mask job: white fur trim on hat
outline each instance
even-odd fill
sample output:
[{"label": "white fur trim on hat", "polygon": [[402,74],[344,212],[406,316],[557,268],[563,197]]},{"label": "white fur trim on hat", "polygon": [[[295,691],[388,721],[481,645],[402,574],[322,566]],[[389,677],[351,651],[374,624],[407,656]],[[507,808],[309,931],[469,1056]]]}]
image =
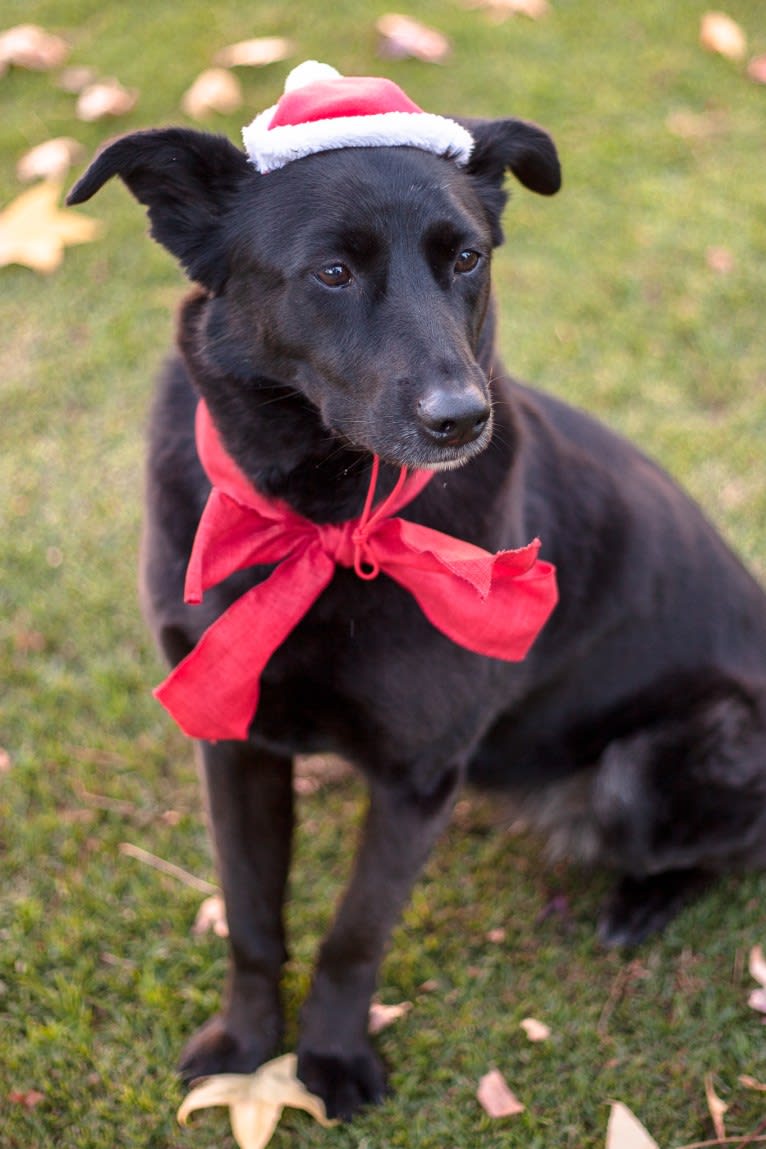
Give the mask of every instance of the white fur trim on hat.
[{"label": "white fur trim on hat", "polygon": [[[330,116],[270,127],[280,106],[276,104],[258,115],[243,129],[242,136],[246,151],[255,168],[263,174],[276,170],[295,160],[320,152],[348,147],[377,147],[410,146],[448,157],[461,166],[467,163],[474,145],[473,138],[467,129],[451,119],[417,110],[385,110],[384,106],[379,113]],[[306,61],[289,74],[285,86],[286,95],[315,84],[321,85],[342,77],[333,67],[313,61]],[[414,106],[400,91],[404,101]]]}]

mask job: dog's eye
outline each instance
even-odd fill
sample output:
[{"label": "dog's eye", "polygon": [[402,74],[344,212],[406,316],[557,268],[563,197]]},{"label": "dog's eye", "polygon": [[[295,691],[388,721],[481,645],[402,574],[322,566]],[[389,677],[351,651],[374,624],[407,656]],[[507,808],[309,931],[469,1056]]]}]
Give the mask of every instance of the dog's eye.
[{"label": "dog's eye", "polygon": [[465,249],[459,253],[455,261],[454,268],[455,273],[460,274],[467,274],[473,271],[479,264],[481,257],[479,253],[470,249]]},{"label": "dog's eye", "polygon": [[344,287],[348,285],[352,279],[351,273],[347,266],[341,263],[334,263],[326,266],[314,273],[316,278],[324,285],[331,288]]}]

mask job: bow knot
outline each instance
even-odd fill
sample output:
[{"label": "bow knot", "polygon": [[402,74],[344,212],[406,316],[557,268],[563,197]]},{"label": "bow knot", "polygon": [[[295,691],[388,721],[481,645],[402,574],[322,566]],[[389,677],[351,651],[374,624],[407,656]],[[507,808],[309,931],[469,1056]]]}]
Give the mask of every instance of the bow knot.
[{"label": "bow knot", "polygon": [[374,455],[370,484],[361,517],[338,524],[314,524],[284,504],[267,500],[256,491],[222,447],[204,402],[198,403],[196,427],[198,454],[213,487],[199,525],[187,571],[185,602],[200,603],[205,590],[237,571],[253,565],[276,565],[269,577],[246,592],[212,623],[193,650],[154,692],[188,736],[209,740],[246,738],[258,704],[261,673],[272,655],[330,583],[337,565],[352,569],[364,581],[384,573],[411,593],[430,622],[457,644],[482,655],[512,661],[522,660],[557,603],[555,568],[538,557],[540,541],[494,554],[425,526],[392,516],[416,497],[430,481],[433,472],[401,470],[392,492],[373,507],[380,460]]}]

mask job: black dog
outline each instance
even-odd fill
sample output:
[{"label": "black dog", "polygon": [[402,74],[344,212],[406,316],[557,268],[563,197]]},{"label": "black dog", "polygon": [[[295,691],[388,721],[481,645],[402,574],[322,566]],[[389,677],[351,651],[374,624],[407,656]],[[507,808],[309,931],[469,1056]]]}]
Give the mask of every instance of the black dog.
[{"label": "black dog", "polygon": [[560,602],[525,661],[507,662],[470,652],[433,627],[410,594],[385,574],[369,582],[343,568],[267,664],[249,738],[201,742],[210,820],[229,920],[232,959],[223,1009],[190,1042],[181,1061],[185,1077],[252,1069],[276,1052],[283,1032],[278,987],[286,952],[282,916],[292,825],[291,760],[295,754],[333,749],[354,761],[369,783],[369,810],[350,885],[321,951],[301,1027],[298,1073],[334,1114],[345,1116],[385,1094],[385,1075],[366,1034],[368,1007],[387,937],[464,780],[515,791],[552,835],[553,846],[616,867],[620,879],[599,923],[607,943],[634,943],[666,923],[692,892],[720,870],[764,864],[766,852],[766,597],[692,502],[644,455],[591,418],[509,379],[495,356],[490,253],[500,242],[506,171],[536,193],[553,194],[561,181],[555,148],[543,130],[518,120],[464,121],[476,141],[467,166],[414,146],[346,147],[310,155],[263,176],[225,139],[181,129],[140,132],[115,141],[99,155],[68,198],[83,203],[116,174],[148,209],[152,232],[198,285],[181,309],[177,355],[161,382],[151,424],[143,582],[147,615],[171,664],[187,656],[209,624],[272,570],[260,565],[241,571],[207,593],[202,607],[183,604],[184,573],[210,485],[195,450],[194,412],[202,395],[226,450],[256,489],[317,523],[339,523],[359,515],[368,486],[373,452],[382,458],[381,491],[391,491],[400,466],[439,472],[401,516],[490,550],[522,547],[537,535],[558,572]]}]

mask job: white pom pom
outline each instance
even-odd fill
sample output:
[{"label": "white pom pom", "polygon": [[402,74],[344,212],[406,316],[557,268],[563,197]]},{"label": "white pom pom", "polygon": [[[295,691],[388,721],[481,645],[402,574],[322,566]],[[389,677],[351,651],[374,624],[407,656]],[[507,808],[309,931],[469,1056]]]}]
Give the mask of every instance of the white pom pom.
[{"label": "white pom pom", "polygon": [[286,79],[284,87],[285,93],[289,93],[312,83],[338,79],[342,76],[336,69],[329,65],[313,60],[307,60],[291,70]]}]

